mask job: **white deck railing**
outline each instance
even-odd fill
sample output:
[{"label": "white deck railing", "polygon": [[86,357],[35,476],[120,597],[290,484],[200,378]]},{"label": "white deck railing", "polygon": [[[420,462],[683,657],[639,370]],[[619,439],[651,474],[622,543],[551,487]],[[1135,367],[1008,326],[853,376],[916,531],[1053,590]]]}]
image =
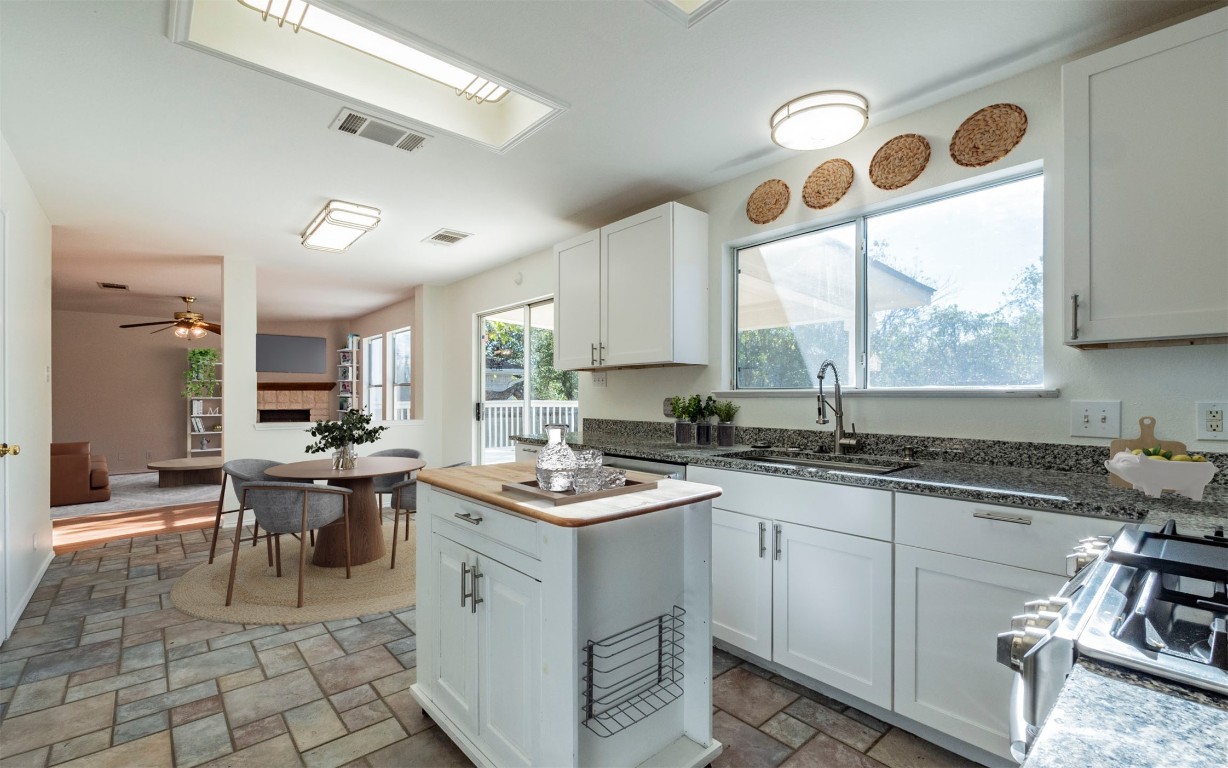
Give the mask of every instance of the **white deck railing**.
[{"label": "white deck railing", "polygon": [[557,423],[568,424],[571,431],[578,431],[579,425],[578,401],[531,401],[528,405],[526,421],[525,416],[525,401],[495,401],[484,403],[482,420],[483,448],[512,447],[511,435],[538,434],[544,431],[544,425]]}]

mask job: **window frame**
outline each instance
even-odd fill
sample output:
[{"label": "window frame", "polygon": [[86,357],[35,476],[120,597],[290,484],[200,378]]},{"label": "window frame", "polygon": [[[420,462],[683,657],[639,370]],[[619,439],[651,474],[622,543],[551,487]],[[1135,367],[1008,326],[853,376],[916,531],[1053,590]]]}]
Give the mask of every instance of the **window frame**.
[{"label": "window frame", "polygon": [[[412,386],[413,373],[412,327],[408,325],[386,332],[385,346],[387,350],[386,375],[387,392],[391,393],[392,397],[386,400],[386,420],[396,422],[413,421]],[[410,335],[410,349],[409,353],[410,369],[410,379],[404,382],[397,382],[395,372],[396,350],[396,337],[402,333]],[[396,390],[398,386],[404,386],[409,388],[410,394],[408,409],[408,415],[404,418],[398,418],[396,412]]]},{"label": "window frame", "polygon": [[[362,379],[362,400],[363,410],[372,416],[373,420],[385,422],[386,402],[383,396],[386,392],[385,381],[387,374],[387,346],[384,332],[363,337],[362,371],[364,375]],[[371,345],[374,340],[380,341],[383,373],[378,384],[373,383],[377,378],[371,374]],[[370,392],[374,388],[379,388],[381,393],[381,404],[380,413],[372,413]]]},{"label": "window frame", "polygon": [[[925,387],[867,388],[869,359],[868,348],[867,220],[874,217],[921,206],[1034,177],[1041,177],[1043,190],[1042,251],[1041,263],[1042,279],[1048,278],[1045,270],[1048,253],[1046,246],[1048,213],[1053,203],[1043,162],[1033,162],[985,174],[858,209],[836,216],[807,222],[768,234],[734,240],[726,244],[726,273],[730,280],[730,309],[727,328],[728,338],[724,346],[727,389],[713,394],[722,397],[770,397],[813,396],[818,390],[817,385],[805,388],[742,388],[738,387],[739,251],[810,234],[852,223],[855,231],[854,342],[853,358],[857,361],[850,375],[842,373],[843,395],[858,397],[1059,397],[1061,390],[1045,386],[1051,373],[1044,365],[1048,344],[1042,331],[1042,384],[1035,386],[975,387]],[[1046,321],[1047,308],[1042,300],[1042,329]]]}]

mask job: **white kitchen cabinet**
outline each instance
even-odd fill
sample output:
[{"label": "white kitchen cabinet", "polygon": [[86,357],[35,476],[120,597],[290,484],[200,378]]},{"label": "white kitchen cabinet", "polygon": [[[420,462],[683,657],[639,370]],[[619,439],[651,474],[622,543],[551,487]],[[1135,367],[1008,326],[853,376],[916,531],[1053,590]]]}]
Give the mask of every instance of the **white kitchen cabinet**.
[{"label": "white kitchen cabinet", "polygon": [[[690,467],[687,479],[720,486],[724,492],[713,512],[713,636],[731,645],[888,709],[892,704],[892,543],[859,534],[872,531],[890,538],[891,492],[701,467]],[[824,524],[857,531],[859,535],[813,527]]]},{"label": "white kitchen cabinet", "polygon": [[1012,671],[996,662],[996,635],[1010,626],[1011,615],[1019,613],[1024,602],[1056,593],[1066,578],[1017,567],[897,544],[895,548],[895,712],[990,752],[1009,758],[1008,718]]},{"label": "white kitchen cabinet", "polygon": [[1065,65],[1062,70],[1064,141],[1064,256],[1066,268],[1066,344],[1092,347],[1107,343],[1228,336],[1228,303],[1223,292],[1228,279],[1228,105],[1228,9],[1219,9]]},{"label": "white kitchen cabinet", "polygon": [[554,247],[556,276],[554,343],[556,369],[588,369],[676,364],[707,364],[708,291],[707,214],[672,202],[593,231]]}]

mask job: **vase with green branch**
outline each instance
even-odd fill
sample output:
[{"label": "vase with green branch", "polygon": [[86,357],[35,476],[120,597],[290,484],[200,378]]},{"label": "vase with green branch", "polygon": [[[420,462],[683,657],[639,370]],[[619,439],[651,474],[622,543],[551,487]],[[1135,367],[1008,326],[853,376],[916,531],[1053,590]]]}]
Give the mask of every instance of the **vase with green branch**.
[{"label": "vase with green branch", "polygon": [[735,429],[733,421],[740,407],[731,401],[717,401],[713,407],[713,412],[718,421],[717,430],[718,447],[732,447],[735,443]]},{"label": "vase with green branch", "polygon": [[199,348],[187,350],[187,358],[188,366],[184,376],[184,388],[181,395],[186,398],[214,397],[216,393],[218,384],[216,367],[220,361],[220,350],[209,348]]},{"label": "vase with green branch", "polygon": [[676,444],[689,444],[693,442],[694,436],[694,425],[690,416],[690,399],[677,395],[670,398],[671,412],[675,420],[674,431]]},{"label": "vase with green branch", "polygon": [[356,409],[348,409],[339,420],[318,421],[307,432],[317,440],[305,448],[308,453],[317,453],[333,450],[333,468],[339,470],[354,468],[357,456],[356,445],[374,442],[388,428],[383,426],[371,426],[372,415]]}]

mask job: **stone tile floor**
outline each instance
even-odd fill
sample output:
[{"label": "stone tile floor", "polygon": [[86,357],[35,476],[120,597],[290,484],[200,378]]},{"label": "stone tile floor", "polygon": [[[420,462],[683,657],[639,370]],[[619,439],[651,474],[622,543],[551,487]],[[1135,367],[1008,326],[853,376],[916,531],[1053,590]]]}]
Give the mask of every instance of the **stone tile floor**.
[{"label": "stone tile floor", "polygon": [[[424,717],[407,689],[416,679],[415,609],[307,625],[247,626],[198,620],[174,609],[168,594],[176,578],[207,558],[210,531],[193,531],[122,540],[56,557],[9,640],[0,647],[0,768],[62,766],[97,768],[348,766],[356,768],[469,766],[469,761],[432,722]],[[714,659],[715,735],[727,746],[716,766],[951,766],[971,764],[929,743],[718,650]]]}]

